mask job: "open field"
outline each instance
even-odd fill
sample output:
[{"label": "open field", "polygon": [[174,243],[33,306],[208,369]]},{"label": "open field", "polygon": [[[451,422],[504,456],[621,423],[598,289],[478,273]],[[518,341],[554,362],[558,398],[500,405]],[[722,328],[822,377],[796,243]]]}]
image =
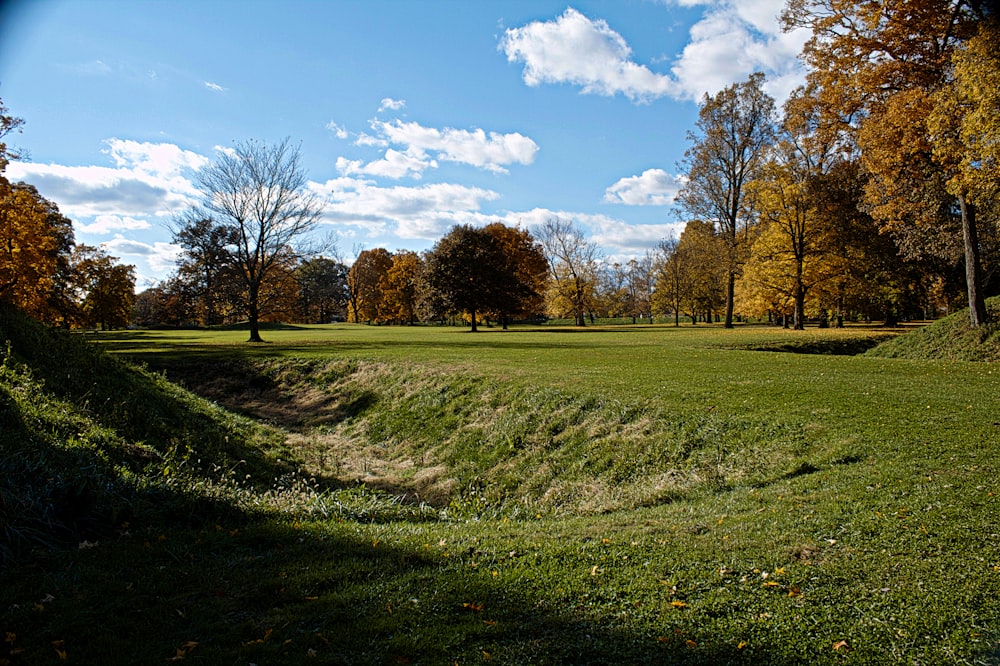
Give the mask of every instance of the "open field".
[{"label": "open field", "polygon": [[[818,353],[864,350],[883,331],[863,328],[798,332],[756,327],[628,327],[573,329],[519,329],[468,334],[463,328],[370,328],[345,325],[264,331],[268,343],[250,348],[243,331],[138,331],[94,336],[106,349],[152,368],[227,407],[222,410],[194,398],[171,397],[198,418],[209,418],[199,432],[176,432],[164,421],[162,438],[174,442],[162,460],[133,473],[142,478],[129,524],[73,549],[38,552],[4,572],[1,653],[10,663],[164,663],[168,658],[206,663],[580,664],[580,663],[1000,663],[1000,372],[993,363],[911,361]],[[136,386],[117,395],[124,406],[104,418],[97,388],[85,418],[165,452],[169,447],[120,412],[151,411],[155,396],[173,396],[163,379],[123,367]],[[20,407],[25,431],[42,419],[13,379],[5,400]],[[153,490],[165,507],[163,515],[143,508]],[[58,370],[36,371],[50,388],[59,386]],[[99,441],[78,423],[81,442]]]}]

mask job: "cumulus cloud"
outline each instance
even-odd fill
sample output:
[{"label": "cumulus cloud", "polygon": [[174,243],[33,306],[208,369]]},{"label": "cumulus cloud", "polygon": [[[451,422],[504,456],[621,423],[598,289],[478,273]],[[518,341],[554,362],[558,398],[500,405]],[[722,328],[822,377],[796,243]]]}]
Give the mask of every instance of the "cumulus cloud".
[{"label": "cumulus cloud", "polygon": [[622,178],[606,189],[604,198],[605,202],[629,205],[669,205],[673,203],[682,184],[682,179],[663,170],[654,168],[646,170],[641,175]]},{"label": "cumulus cloud", "polygon": [[398,111],[404,108],[407,103],[403,100],[398,100],[387,97],[382,99],[377,112],[382,112],[388,110]]},{"label": "cumulus cloud", "polygon": [[391,148],[386,150],[382,159],[373,161],[366,164],[359,160],[347,160],[341,157],[337,159],[336,165],[339,172],[343,175],[366,175],[396,179],[407,177],[420,178],[425,169],[437,167],[437,162],[427,157],[422,151],[416,150],[401,152]]},{"label": "cumulus cloud", "polygon": [[704,3],[708,6],[703,16],[690,30],[691,39],[671,69],[687,99],[698,99],[706,93],[713,94],[731,83],[745,79],[751,72],[762,71],[767,75],[768,92],[780,101],[785,99],[792,90],[804,81],[804,69],[796,58],[808,36],[808,31],[800,29],[787,33],[781,31],[779,16],[785,0],[725,0],[721,2]]},{"label": "cumulus cloud", "polygon": [[84,233],[95,234],[105,234],[119,230],[142,230],[151,228],[150,223],[145,220],[137,219],[129,216],[109,215],[97,215],[93,223],[87,224],[76,224],[76,229]]},{"label": "cumulus cloud", "polygon": [[449,128],[442,129],[425,127],[415,122],[404,122],[398,119],[390,122],[372,121],[372,128],[382,140],[389,144],[404,146],[406,154],[413,160],[425,160],[425,166],[434,166],[433,160],[425,158],[426,153],[431,152],[440,160],[465,164],[497,173],[508,173],[506,166],[512,164],[532,164],[539,147],[533,140],[518,133],[487,132],[479,128],[468,130]]},{"label": "cumulus cloud", "polygon": [[536,21],[521,27],[507,29],[499,44],[509,61],[524,64],[523,79],[528,86],[565,83],[580,86],[583,92],[608,96],[621,94],[636,102],[646,102],[665,96],[681,100],[698,100],[706,93],[712,94],[756,71],[766,73],[768,92],[780,102],[804,79],[804,69],[796,58],[809,35],[804,29],[783,33],[778,18],[786,0],[666,0],[673,4],[686,7],[705,6],[703,16],[691,28],[689,42],[674,59],[669,74],[654,72],[644,65],[634,62],[631,49],[626,40],[603,20],[588,18],[571,7],[552,21]]},{"label": "cumulus cloud", "polygon": [[480,222],[486,217],[479,211],[484,203],[500,198],[496,191],[450,183],[439,183],[410,187],[403,186],[381,187],[370,180],[352,177],[343,177],[319,183],[311,183],[311,188],[326,201],[325,219],[329,222],[366,228],[371,234],[385,233],[387,228],[402,238],[436,240],[455,224]]},{"label": "cumulus cloud", "polygon": [[8,178],[34,184],[43,196],[54,201],[67,216],[80,222],[82,218],[94,218],[79,228],[97,233],[106,233],[115,229],[138,229],[144,218],[171,215],[192,204],[198,194],[191,180],[194,171],[209,163],[207,158],[172,144],[152,144],[114,138],[106,141],[105,153],[115,166],[73,166],[24,162],[13,162],[7,169]]},{"label": "cumulus cloud", "polygon": [[536,86],[546,83],[567,83],[581,86],[583,92],[611,96],[622,94],[634,101],[646,101],[667,95],[676,95],[677,86],[670,76],[652,71],[647,67],[632,61],[632,52],[625,39],[601,19],[592,20],[573,8],[568,8],[561,16],[551,21],[536,21],[521,27],[507,29],[499,45],[510,61],[524,64],[523,79],[528,86]]},{"label": "cumulus cloud", "polygon": [[114,239],[100,244],[110,255],[115,256],[127,262],[129,257],[137,257],[143,259],[156,273],[165,273],[175,267],[177,257],[181,254],[181,247],[169,243],[157,241],[149,243],[128,239],[121,235],[116,235]]}]

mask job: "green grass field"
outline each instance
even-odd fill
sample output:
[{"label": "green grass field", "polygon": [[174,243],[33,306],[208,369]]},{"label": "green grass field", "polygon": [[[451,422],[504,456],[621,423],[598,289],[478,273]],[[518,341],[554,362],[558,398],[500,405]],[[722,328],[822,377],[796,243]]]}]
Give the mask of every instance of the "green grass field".
[{"label": "green grass field", "polygon": [[[0,663],[161,663],[171,660],[234,664],[960,663],[1000,664],[1000,481],[1000,371],[994,363],[889,359],[857,354],[888,335],[875,327],[795,332],[763,327],[663,326],[489,330],[473,335],[460,328],[336,326],[265,330],[266,345],[246,346],[244,331],[133,331],[93,336],[90,343],[149,368],[141,371],[97,355],[90,380],[69,378],[65,362],[8,350],[1,409],[26,442],[44,443],[52,467],[86,476],[105,528],[70,546],[32,542],[10,555],[3,574]],[[10,435],[4,452],[34,469]],[[195,398],[164,380],[160,373],[208,398]]]}]

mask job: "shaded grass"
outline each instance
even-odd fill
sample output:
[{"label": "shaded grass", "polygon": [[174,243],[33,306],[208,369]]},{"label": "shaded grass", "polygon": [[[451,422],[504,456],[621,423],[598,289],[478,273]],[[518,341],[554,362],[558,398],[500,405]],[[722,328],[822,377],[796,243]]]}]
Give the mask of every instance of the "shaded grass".
[{"label": "shaded grass", "polygon": [[[4,572],[0,593],[6,642],[0,656],[16,663],[59,663],[59,652],[84,663],[159,663],[178,657],[216,663],[602,663],[998,663],[1000,652],[1000,538],[996,525],[999,378],[990,365],[744,351],[733,347],[795,341],[793,332],[745,330],[536,332],[471,336],[443,329],[411,331],[332,326],[291,332],[240,357],[238,348],[214,336],[163,339],[140,358],[193,387],[207,387],[249,415],[266,414],[273,424],[242,444],[267,448],[273,431],[283,432],[283,471],[258,484],[222,483],[194,466],[185,492],[233,507],[192,521],[165,520],[150,513],[81,549],[39,550]],[[457,480],[448,502],[435,507],[399,497],[419,487],[417,471],[436,467]],[[54,420],[52,410],[25,417],[27,405],[53,399],[35,375],[22,380],[37,394],[7,409],[27,423]],[[353,484],[371,478],[375,457],[396,465],[380,490]],[[658,473],[675,480],[671,493],[648,495]],[[74,414],[75,398],[68,392],[52,403]],[[135,381],[160,385],[161,376],[141,371]],[[83,411],[97,425],[116,412]],[[225,423],[249,423],[213,406]],[[108,467],[110,478],[128,478],[117,462]],[[348,467],[368,455],[369,471]],[[210,406],[188,395],[194,413]],[[111,344],[133,344],[121,334]],[[158,451],[159,437],[144,444]]]}]

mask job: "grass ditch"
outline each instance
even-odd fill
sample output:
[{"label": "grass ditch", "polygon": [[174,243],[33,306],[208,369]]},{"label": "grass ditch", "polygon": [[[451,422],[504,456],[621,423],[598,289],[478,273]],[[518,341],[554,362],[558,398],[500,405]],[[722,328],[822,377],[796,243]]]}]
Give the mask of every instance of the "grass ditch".
[{"label": "grass ditch", "polygon": [[[145,370],[8,317],[0,396],[2,461],[20,463],[52,492],[88,482],[100,530],[66,520],[58,544],[27,538],[0,565],[0,659],[12,663],[157,663],[192,660],[218,663],[442,664],[505,663],[853,664],[912,663],[991,664],[1000,660],[1000,534],[996,528],[998,375],[990,364],[751,352],[719,346],[791,332],[645,331],[456,336],[463,346],[436,349],[443,331],[404,333],[359,327],[281,331],[290,337],[241,355],[213,336],[184,332],[186,352],[165,351],[143,331]],[[4,526],[28,516],[42,533],[58,524],[44,509],[58,505],[19,474],[3,475]],[[34,493],[35,510],[13,500]],[[129,409],[115,406],[115,396],[128,394]],[[205,386],[206,399],[180,386]]]}]

